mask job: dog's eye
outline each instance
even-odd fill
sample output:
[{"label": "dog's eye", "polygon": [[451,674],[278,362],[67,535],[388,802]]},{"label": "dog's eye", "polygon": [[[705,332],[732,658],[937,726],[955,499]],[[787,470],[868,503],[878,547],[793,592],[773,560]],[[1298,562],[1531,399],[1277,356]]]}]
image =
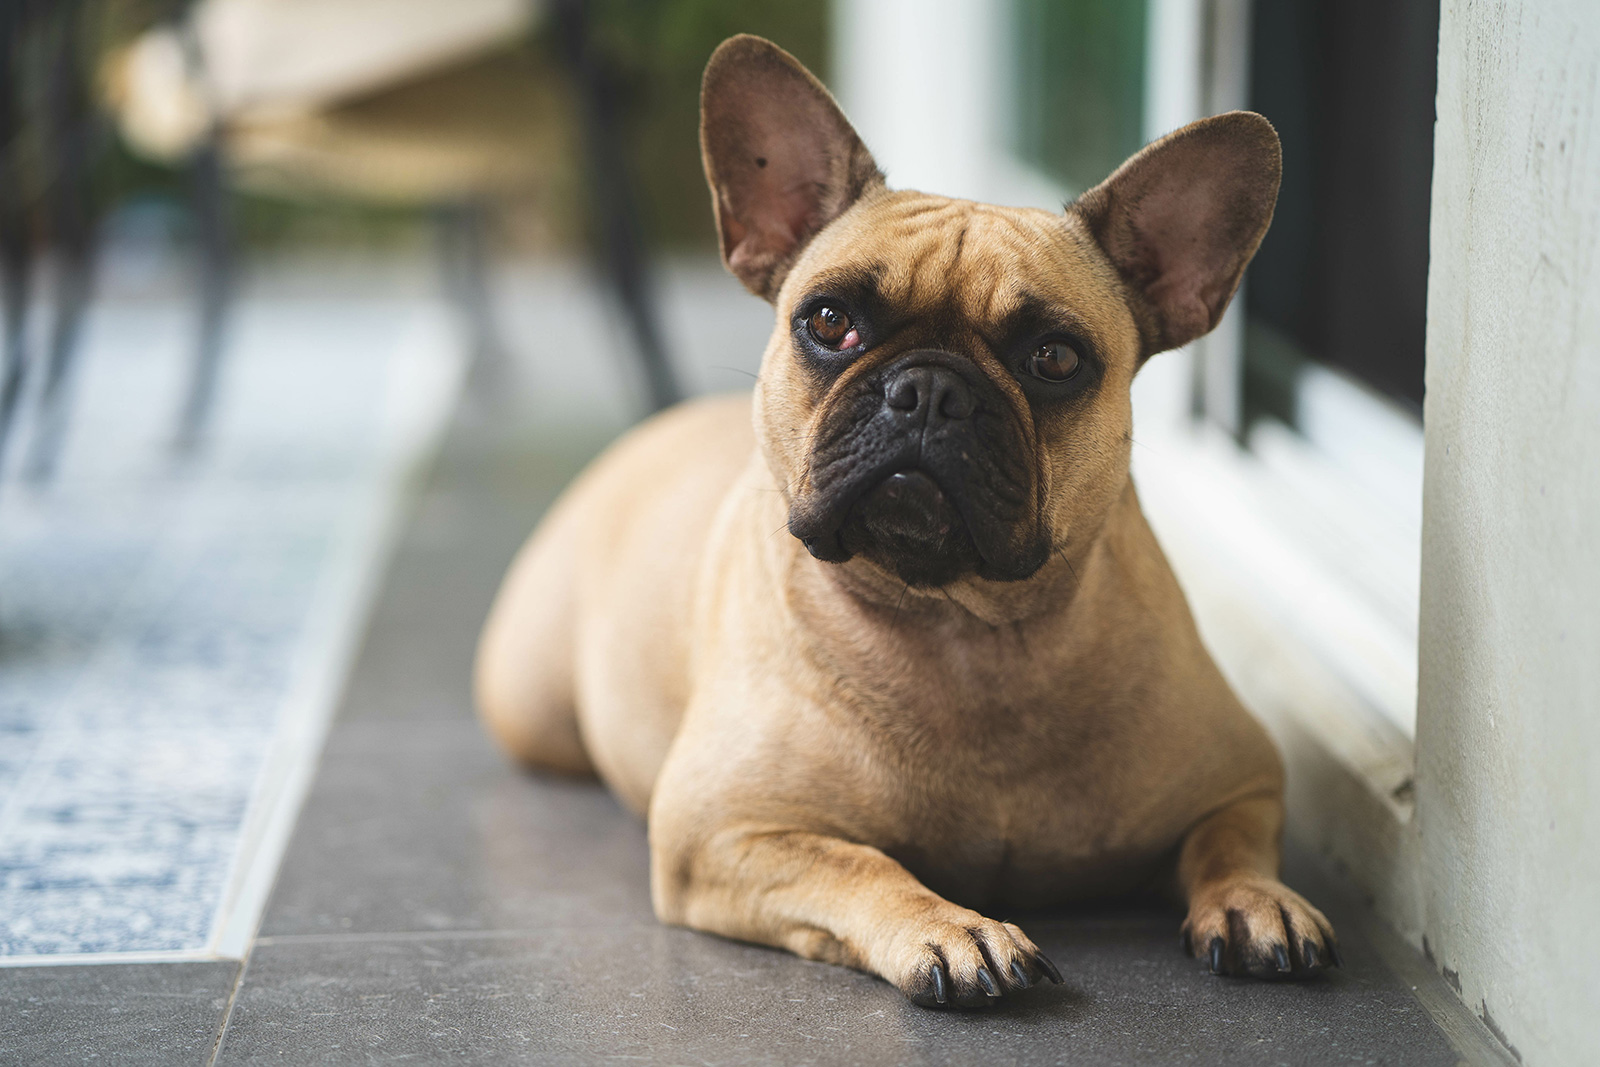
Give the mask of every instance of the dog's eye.
[{"label": "dog's eye", "polygon": [[1074,377],[1078,372],[1082,363],[1080,355],[1072,345],[1064,341],[1053,341],[1040,346],[1034,351],[1027,364],[1027,370],[1033,377],[1050,382],[1064,382]]},{"label": "dog's eye", "polygon": [[815,341],[828,348],[840,351],[855,347],[860,342],[860,336],[847,313],[833,306],[825,305],[818,308],[808,319],[808,330]]}]

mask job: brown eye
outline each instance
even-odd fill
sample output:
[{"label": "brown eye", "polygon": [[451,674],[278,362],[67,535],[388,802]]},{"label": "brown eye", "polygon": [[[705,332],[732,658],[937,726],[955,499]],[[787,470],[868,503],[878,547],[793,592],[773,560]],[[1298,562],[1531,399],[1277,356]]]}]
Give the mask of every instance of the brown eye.
[{"label": "brown eye", "polygon": [[1074,377],[1080,369],[1082,361],[1077,351],[1068,342],[1056,341],[1042,345],[1034,351],[1027,365],[1027,369],[1032,376],[1048,382],[1064,382]]},{"label": "brown eye", "polygon": [[809,331],[815,340],[826,347],[838,350],[853,347],[860,342],[859,334],[848,315],[835,307],[825,305],[818,308],[808,320]]}]

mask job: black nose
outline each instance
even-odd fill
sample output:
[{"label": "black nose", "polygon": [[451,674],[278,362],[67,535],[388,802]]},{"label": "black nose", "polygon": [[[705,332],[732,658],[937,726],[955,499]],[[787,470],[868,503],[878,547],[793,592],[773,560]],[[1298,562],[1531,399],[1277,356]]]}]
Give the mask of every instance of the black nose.
[{"label": "black nose", "polygon": [[975,399],[971,387],[954,371],[938,365],[916,364],[898,371],[885,384],[885,396],[888,407],[907,413],[920,421],[925,418],[931,422],[937,419],[960,420],[969,417],[975,409]]}]

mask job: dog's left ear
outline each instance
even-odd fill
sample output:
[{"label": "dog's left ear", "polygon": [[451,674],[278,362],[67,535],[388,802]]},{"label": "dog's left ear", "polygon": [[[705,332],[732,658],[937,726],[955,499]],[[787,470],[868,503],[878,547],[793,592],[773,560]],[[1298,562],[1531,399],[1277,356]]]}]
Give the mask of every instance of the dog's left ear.
[{"label": "dog's left ear", "polygon": [[722,43],[709,60],[702,84],[700,141],[725,264],[752,292],[772,302],[795,258],[813,236],[883,178],[871,156],[825,87],[796,59],[766,39],[741,34]]},{"label": "dog's left ear", "polygon": [[1265,118],[1252,112],[1236,111],[1197,121],[1145,147],[1099,185],[1082,195],[1068,210],[1081,217],[1129,287],[1142,339],[1142,358],[1185,344],[1215,328],[1271,222],[1281,175],[1281,147],[1275,130]]}]

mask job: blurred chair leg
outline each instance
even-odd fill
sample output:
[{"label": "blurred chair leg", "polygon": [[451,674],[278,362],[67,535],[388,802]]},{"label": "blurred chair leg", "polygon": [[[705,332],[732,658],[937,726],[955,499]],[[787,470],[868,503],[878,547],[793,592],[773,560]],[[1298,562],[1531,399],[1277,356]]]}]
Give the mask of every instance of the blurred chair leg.
[{"label": "blurred chair leg", "polygon": [[60,256],[51,330],[44,368],[44,377],[38,400],[37,422],[24,469],[25,478],[36,483],[48,482],[53,477],[65,439],[70,410],[72,377],[76,367],[83,318],[88,304],[92,271],[89,248],[57,249]]},{"label": "blurred chair leg", "polygon": [[0,292],[0,303],[4,314],[3,363],[0,367],[0,474],[4,471],[5,452],[19,405],[27,369],[26,322],[29,288],[29,253],[24,217],[8,202],[0,207]]},{"label": "blurred chair leg", "polygon": [[57,171],[51,189],[51,219],[58,266],[53,319],[39,400],[38,421],[23,473],[32,482],[48,481],[53,475],[65,436],[70,406],[70,388],[80,345],[81,329],[92,286],[95,233],[90,170],[92,145],[97,131],[77,40],[83,4],[74,2],[57,8],[57,52],[47,82],[49,148]]},{"label": "blurred chair leg", "polygon": [[19,59],[22,15],[20,5],[12,3],[0,7],[0,309],[4,316],[0,377],[0,475],[4,470],[4,456],[20,401],[27,368],[26,325],[31,265],[27,217],[15,153],[21,128]]},{"label": "blurred chair leg", "polygon": [[229,223],[226,180],[219,133],[215,132],[196,154],[192,164],[193,200],[199,238],[200,272],[200,318],[189,382],[181,413],[174,447],[181,453],[192,452],[204,438],[212,413],[225,346],[226,321],[233,290],[235,263],[232,235]]},{"label": "blurred chair leg", "polygon": [[446,293],[467,326],[470,350],[467,377],[468,388],[477,396],[490,399],[496,396],[507,375],[508,351],[503,341],[494,307],[488,235],[489,215],[487,205],[476,199],[440,206],[435,213],[441,268]]},{"label": "blurred chair leg", "polygon": [[611,78],[590,38],[586,0],[556,0],[551,4],[562,46],[576,79],[582,113],[589,182],[601,234],[606,274],[627,316],[646,381],[648,397],[653,410],[660,410],[683,396],[665,346],[649,275],[620,132]]}]

